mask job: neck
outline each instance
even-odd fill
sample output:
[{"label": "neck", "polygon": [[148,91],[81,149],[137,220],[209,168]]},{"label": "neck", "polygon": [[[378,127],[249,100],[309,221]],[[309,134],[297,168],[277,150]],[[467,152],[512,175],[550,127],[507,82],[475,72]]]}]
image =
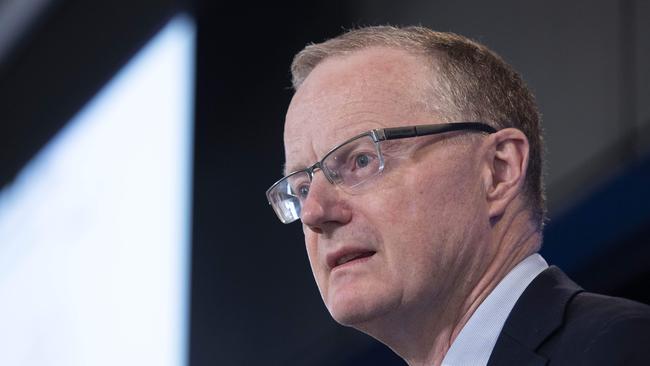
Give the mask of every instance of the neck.
[{"label": "neck", "polygon": [[526,210],[521,210],[500,218],[487,235],[488,239],[479,245],[489,245],[494,248],[489,258],[476,258],[467,276],[459,276],[455,282],[450,284],[448,296],[401,311],[397,314],[389,315],[382,319],[380,324],[365,325],[358,328],[386,344],[411,366],[428,365],[440,365],[456,337],[483,301],[509,272],[525,258],[537,251],[541,243],[541,233],[531,224]]}]

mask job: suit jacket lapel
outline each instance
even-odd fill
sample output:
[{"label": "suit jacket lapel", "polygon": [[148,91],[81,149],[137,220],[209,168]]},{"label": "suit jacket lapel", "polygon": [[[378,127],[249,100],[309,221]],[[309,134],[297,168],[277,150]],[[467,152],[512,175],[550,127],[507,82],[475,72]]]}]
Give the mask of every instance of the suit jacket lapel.
[{"label": "suit jacket lapel", "polygon": [[488,366],[512,365],[539,366],[546,365],[547,359],[535,352],[540,345],[558,328],[563,324],[565,310],[570,301],[575,295],[583,290],[573,282],[557,267],[551,266],[537,276],[520,297],[506,321],[488,362]]},{"label": "suit jacket lapel", "polygon": [[529,349],[510,336],[502,333],[499,338],[495,347],[489,359],[488,366],[514,365],[521,366],[542,366],[546,365],[548,360]]}]

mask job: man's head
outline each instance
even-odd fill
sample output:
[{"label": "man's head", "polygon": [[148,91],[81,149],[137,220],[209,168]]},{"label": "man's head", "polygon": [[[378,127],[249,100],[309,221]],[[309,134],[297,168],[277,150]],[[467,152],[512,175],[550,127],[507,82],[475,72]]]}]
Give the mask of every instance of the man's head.
[{"label": "man's head", "polygon": [[[450,122],[481,121],[501,130],[492,134],[463,131],[379,143],[385,166],[382,172],[350,190],[333,184],[317,169],[307,190],[301,191],[301,217],[310,264],[324,301],[335,320],[381,337],[382,330],[403,322],[430,323],[445,315],[445,309],[467,305],[489,273],[496,273],[516,248],[505,249],[500,243],[513,223],[538,229],[543,212],[540,174],[540,157],[528,157],[541,151],[537,113],[532,98],[517,75],[490,51],[459,36],[432,32],[421,28],[402,29],[380,27],[354,31],[319,45],[309,46],[296,56],[292,68],[296,92],[287,113],[285,129],[286,173],[310,167],[333,147],[354,136],[371,129]],[[364,169],[372,149],[353,156],[352,169]],[[537,183],[530,183],[530,174],[537,176]],[[492,74],[492,69],[500,67],[500,74]]]},{"label": "man's head", "polygon": [[497,55],[486,47],[467,38],[453,33],[436,32],[422,27],[411,27],[399,28],[386,26],[356,29],[322,43],[309,45],[295,56],[291,67],[293,88],[297,90],[313,69],[325,59],[347,55],[371,47],[385,47],[403,50],[411,54],[421,56],[423,65],[431,70],[428,78],[418,81],[428,88],[424,101],[445,121],[483,121],[497,128],[514,127],[524,132],[530,143],[530,155],[525,185],[525,193],[530,205],[533,220],[542,228],[545,218],[546,211],[542,169],[543,161],[543,141],[539,115],[534,98],[518,73]]}]

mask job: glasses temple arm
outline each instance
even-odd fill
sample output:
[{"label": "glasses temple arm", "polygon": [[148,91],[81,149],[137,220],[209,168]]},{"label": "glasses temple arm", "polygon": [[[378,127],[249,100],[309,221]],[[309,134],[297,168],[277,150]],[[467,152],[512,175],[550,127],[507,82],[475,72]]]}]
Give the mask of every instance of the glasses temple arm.
[{"label": "glasses temple arm", "polygon": [[388,140],[430,135],[447,132],[463,130],[475,130],[490,133],[497,132],[494,128],[486,124],[475,122],[459,122],[457,123],[435,124],[388,128],[380,129],[384,133],[379,133],[380,140]]}]

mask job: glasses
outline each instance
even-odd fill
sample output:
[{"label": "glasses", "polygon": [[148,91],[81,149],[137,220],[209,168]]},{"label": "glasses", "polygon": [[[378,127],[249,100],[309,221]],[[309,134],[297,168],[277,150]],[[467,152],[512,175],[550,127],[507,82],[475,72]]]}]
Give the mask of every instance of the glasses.
[{"label": "glasses", "polygon": [[321,170],[329,182],[340,187],[348,193],[352,193],[365,182],[382,173],[385,163],[380,146],[380,142],[391,140],[431,135],[455,131],[474,131],[488,133],[493,133],[497,130],[487,124],[476,122],[459,122],[453,123],[422,125],[376,129],[365,132],[349,139],[333,148],[319,161],[307,168],[290,173],[272,185],[266,192],[267,199],[282,223],[288,224],[300,219],[302,206],[308,195],[311,182],[316,171]]}]

